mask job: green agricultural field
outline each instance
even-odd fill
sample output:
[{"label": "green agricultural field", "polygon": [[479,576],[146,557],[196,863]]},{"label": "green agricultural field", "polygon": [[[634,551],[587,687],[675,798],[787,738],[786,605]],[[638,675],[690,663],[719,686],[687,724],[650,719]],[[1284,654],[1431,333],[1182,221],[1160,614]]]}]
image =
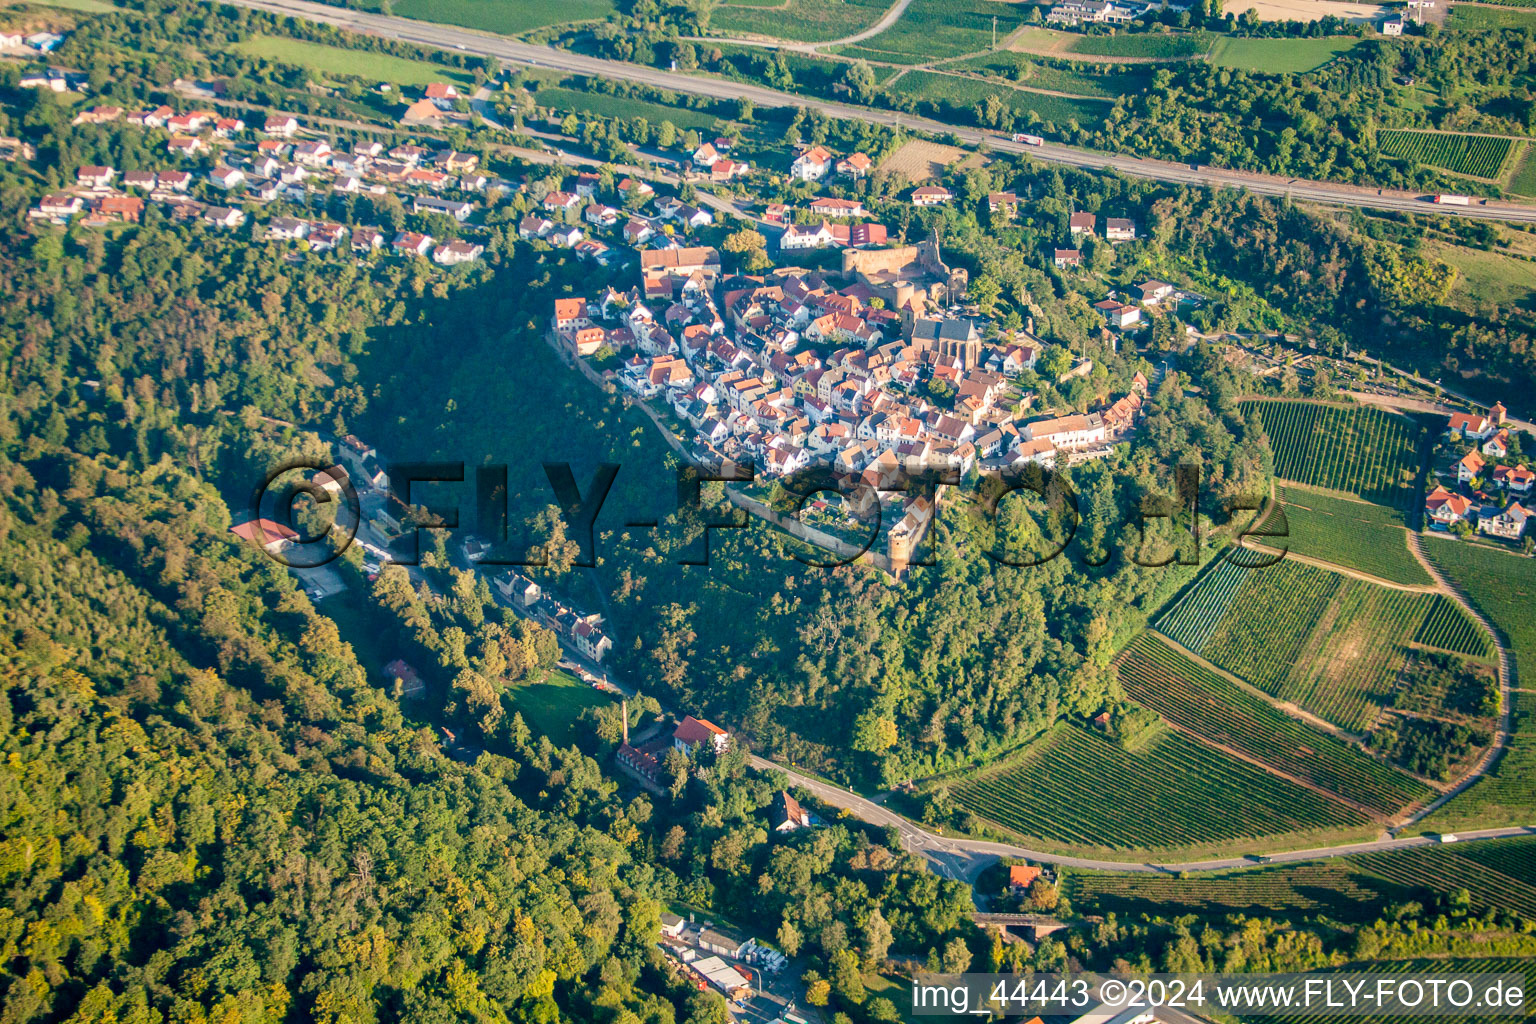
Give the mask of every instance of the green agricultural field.
[{"label": "green agricultural field", "polygon": [[1512,696],[1512,731],[1507,748],[1490,773],[1478,779],[1474,784],[1416,826],[1418,832],[1454,831],[1461,828],[1530,825],[1532,820],[1532,794],[1536,792],[1536,690],[1516,690]]},{"label": "green agricultural field", "polygon": [[1414,639],[1415,643],[1423,646],[1465,655],[1481,660],[1490,660],[1494,652],[1489,636],[1484,628],[1467,615],[1460,605],[1443,595],[1436,595]]},{"label": "green agricultural field", "polygon": [[[1265,540],[1261,543],[1357,570],[1389,581],[1412,585],[1429,585],[1433,580],[1408,548],[1406,523],[1400,511],[1292,487],[1280,487],[1278,492],[1288,533],[1288,537]],[[1277,520],[1270,519],[1270,527],[1277,526]]]},{"label": "green agricultural field", "polygon": [[1211,49],[1208,59],[1217,66],[1273,74],[1296,74],[1311,71],[1349,52],[1362,40],[1354,37],[1274,39],[1219,37]]},{"label": "green agricultural field", "polygon": [[[1524,259],[1502,252],[1483,250],[1431,241],[1423,244],[1424,255],[1448,264],[1457,270],[1457,279],[1452,287],[1452,297],[1473,304],[1526,305],[1536,291],[1536,260]],[[1536,164],[1527,157],[1520,166],[1536,171]],[[1536,198],[1536,173],[1533,173],[1529,194]]]},{"label": "green agricultural field", "polygon": [[1173,919],[1187,914],[1273,916],[1277,913],[1308,917],[1323,915],[1340,921],[1369,922],[1392,906],[1430,897],[1444,897],[1465,884],[1477,909],[1516,910],[1529,916],[1536,894],[1536,838],[1520,837],[1377,853],[1281,867],[1266,867],[1186,877],[1064,870],[1062,890],[1078,913]]},{"label": "green agricultural field", "polygon": [[405,86],[422,86],[434,82],[451,82],[461,86],[472,85],[474,80],[468,73],[426,61],[333,46],[301,40],[257,34],[235,44],[230,48],[245,55],[305,67],[318,74],[355,76],[371,82],[385,81]]},{"label": "green agricultural field", "polygon": [[944,65],[946,70],[992,72],[1022,86],[1064,92],[1082,96],[1112,99],[1143,92],[1150,85],[1151,75],[1145,66],[1117,64],[1092,64],[1081,62],[1069,67],[1055,66],[1014,51],[1001,51]]},{"label": "green agricultural field", "polygon": [[[1428,890],[1444,895],[1455,889],[1465,888],[1472,896],[1474,905],[1512,911],[1528,918],[1536,918],[1536,888],[1527,882],[1470,858],[1461,856],[1450,847],[1432,846],[1405,852],[1386,852],[1352,857],[1353,862],[1380,876],[1403,886]],[[1530,852],[1528,847],[1524,854],[1528,859]]]},{"label": "green agricultural field", "polygon": [[1202,653],[1210,638],[1226,616],[1233,598],[1247,581],[1252,570],[1244,568],[1230,557],[1216,563],[1204,573],[1197,585],[1191,588],[1155,622],[1156,628],[1189,650]]},{"label": "green agricultural field", "polygon": [[954,800],[974,813],[1027,838],[1072,845],[1130,850],[1194,846],[1286,834],[1311,834],[1344,828],[1357,829],[1368,820],[1356,811],[1172,731],[1162,734],[1135,753],[1078,727],[1062,724],[1045,734],[1018,757],[964,779],[951,787]]},{"label": "green agricultural field", "polygon": [[1427,556],[1502,633],[1513,657],[1517,684],[1511,709],[1511,735],[1508,748],[1490,773],[1421,823],[1426,831],[1450,830],[1477,825],[1531,824],[1532,793],[1536,793],[1536,685],[1536,620],[1536,561],[1494,549],[1433,537],[1422,541]]},{"label": "green agricultural field", "polygon": [[[1385,960],[1345,964],[1338,969],[1344,971],[1378,972],[1410,975],[1414,974],[1449,973],[1480,974],[1503,973],[1523,974],[1527,980],[1526,992],[1536,981],[1536,969],[1529,959],[1515,957],[1493,958],[1456,958]],[[1297,1013],[1274,1017],[1244,1016],[1245,1024],[1337,1024],[1339,1017],[1327,1009],[1305,1014]],[[1417,1013],[1373,1012],[1367,1017],[1357,1018],[1372,1024],[1423,1024],[1428,1019],[1421,1011]],[[1475,1018],[1478,1024],[1518,1024],[1529,1020],[1523,1013],[1497,1015],[1479,1015]]]},{"label": "green agricultural field", "polygon": [[[1316,624],[1322,621],[1344,577],[1289,559],[1264,568],[1244,569],[1233,562],[1232,568],[1203,582],[1180,604],[1200,608],[1200,634],[1191,634],[1181,618],[1158,623],[1158,628],[1182,645],[1271,694],[1281,690],[1300,657]],[[1234,577],[1241,581],[1236,590],[1228,590]],[[1219,617],[1212,626],[1208,617],[1219,611]]]},{"label": "green agricultural field", "polygon": [[890,6],[889,0],[767,0],[761,3],[730,2],[714,8],[710,20],[710,32],[718,34],[763,36],[800,42],[827,42],[855,34],[876,22]]},{"label": "green agricultural field", "polygon": [[1068,52],[1088,56],[1153,59],[1176,59],[1196,57],[1206,53],[1211,48],[1213,37],[1205,32],[1171,34],[1157,33],[1120,33],[1113,35],[1087,35],[1078,37],[1068,48]]},{"label": "green agricultural field", "polygon": [[1516,666],[1516,674],[1522,687],[1536,688],[1536,576],[1536,561],[1497,549],[1458,542],[1431,535],[1421,542],[1425,553],[1435,565],[1448,575],[1451,581],[1504,635],[1511,647]]},{"label": "green agricultural field", "polygon": [[1536,196],[1536,147],[1528,143],[1519,143],[1516,155],[1512,158],[1513,165],[1505,186],[1505,191],[1518,195],[1527,197]]},{"label": "green agricultural field", "polygon": [[894,85],[895,91],[969,112],[991,95],[996,95],[1020,116],[1037,115],[1042,122],[1063,125],[1074,118],[1081,124],[1089,125],[1101,123],[1111,108],[1101,101],[1074,100],[1014,89],[1002,84],[993,84],[977,79],[920,71],[910,71]]},{"label": "green agricultural field", "polygon": [[1521,837],[1504,840],[1499,840],[1458,845],[1455,849],[1456,854],[1530,886],[1536,886],[1536,837]]},{"label": "green agricultural field", "polygon": [[1408,507],[1419,465],[1417,444],[1421,428],[1408,419],[1368,407],[1341,407],[1302,401],[1247,401],[1240,404],[1244,415],[1258,414],[1274,452],[1276,476],[1284,480],[1354,495],[1371,502],[1398,508]]},{"label": "green agricultural field", "polygon": [[581,712],[590,707],[599,707],[612,703],[611,698],[563,672],[553,670],[543,681],[512,686],[508,690],[512,704],[511,711],[521,714],[525,722],[533,732],[548,736],[556,746],[565,747],[575,741],[580,729],[578,719]]},{"label": "green agricultural field", "polygon": [[[1234,749],[1266,765],[1387,817],[1429,796],[1431,791],[1421,782],[1289,716],[1265,701],[1191,660],[1152,634],[1145,634],[1130,645],[1118,661],[1118,674],[1127,695],[1158,712],[1171,722],[1212,743]],[[1272,570],[1260,570],[1254,575],[1265,575]]]},{"label": "green agricultural field", "polygon": [[1474,4],[1454,4],[1446,23],[1446,29],[1461,31],[1486,31],[1492,29],[1513,28],[1517,29],[1536,28],[1536,10],[1513,10],[1507,8],[1532,6],[1533,0],[1516,0],[1512,3],[1485,7]]},{"label": "green agricultural field", "polygon": [[645,117],[653,128],[666,119],[679,129],[712,130],[724,120],[708,112],[685,107],[665,105],[641,99],[548,86],[538,89],[534,96],[535,102],[540,106],[562,111],[612,118],[632,119],[638,117]]},{"label": "green agricultural field", "polygon": [[1482,657],[1487,648],[1478,646],[1476,625],[1443,595],[1387,588],[1290,559],[1254,569],[1243,568],[1238,555],[1208,574],[1156,623],[1158,631],[1279,700],[1291,702],[1343,728],[1358,732],[1368,731],[1379,719],[1383,708],[1390,707],[1415,643]]},{"label": "green agricultural field", "polygon": [[1456,173],[1489,179],[1499,178],[1514,146],[1513,140],[1506,138],[1459,134],[1381,130],[1377,135],[1378,146],[1383,154]]},{"label": "green agricultural field", "polygon": [[[1026,7],[991,0],[914,0],[897,22],[884,32],[842,51],[845,55],[902,64],[916,64],[993,49],[993,25],[996,17],[996,39],[1000,42],[1023,23]],[[839,34],[848,35],[855,30],[850,28]]]},{"label": "green agricultural field", "polygon": [[43,6],[55,7],[89,14],[106,13],[112,13],[125,9],[104,0],[30,0]]},{"label": "green agricultural field", "polygon": [[1342,860],[1239,871],[1220,875],[1203,874],[1182,878],[1176,876],[1069,871],[1063,879],[1062,890],[1078,913],[1088,915],[1116,914],[1124,919],[1145,915],[1170,919],[1189,914],[1220,916],[1231,914],[1272,917],[1278,914],[1305,917],[1321,915],[1344,921],[1373,921],[1389,904],[1406,902],[1413,897],[1413,890],[1376,877]]},{"label": "green agricultural field", "polygon": [[[392,0],[391,11],[396,15],[507,35],[515,35],[542,28],[576,22],[600,20],[615,12],[614,0],[482,0]],[[373,9],[377,9],[377,0],[372,0]]]}]

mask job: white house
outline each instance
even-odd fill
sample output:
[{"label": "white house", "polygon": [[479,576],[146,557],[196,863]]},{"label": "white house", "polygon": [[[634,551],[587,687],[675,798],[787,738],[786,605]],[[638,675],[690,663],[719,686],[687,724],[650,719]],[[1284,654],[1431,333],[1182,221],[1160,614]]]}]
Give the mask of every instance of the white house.
[{"label": "white house", "polygon": [[790,173],[793,177],[806,181],[815,181],[825,177],[833,165],[832,154],[822,146],[814,146],[800,153],[790,165]]}]

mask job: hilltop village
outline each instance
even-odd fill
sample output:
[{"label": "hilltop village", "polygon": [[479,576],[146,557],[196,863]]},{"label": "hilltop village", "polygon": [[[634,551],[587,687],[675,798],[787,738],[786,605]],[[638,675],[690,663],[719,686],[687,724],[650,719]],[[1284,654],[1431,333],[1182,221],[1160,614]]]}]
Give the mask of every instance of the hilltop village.
[{"label": "hilltop village", "polygon": [[[692,456],[703,464],[749,464],[770,481],[816,464],[884,489],[904,472],[1045,467],[1103,457],[1138,424],[1150,382],[1138,372],[1128,392],[1082,414],[1035,408],[1035,393],[1020,383],[1020,373],[1037,370],[1045,344],[1026,327],[1004,330],[965,305],[966,275],[945,265],[936,239],[912,245],[842,251],[841,272],[784,266],[759,274],[723,274],[719,251],[706,246],[640,250],[638,282],[629,289],[555,300],[550,323],[553,335],[573,358],[609,364],[603,374],[649,408],[687,426]],[[936,511],[928,499],[888,490],[881,497],[891,511],[886,553],[896,571],[907,565]],[[1091,372],[1092,361],[1081,358],[1053,376],[1059,384]],[[869,515],[870,509],[848,507],[846,519]]]}]

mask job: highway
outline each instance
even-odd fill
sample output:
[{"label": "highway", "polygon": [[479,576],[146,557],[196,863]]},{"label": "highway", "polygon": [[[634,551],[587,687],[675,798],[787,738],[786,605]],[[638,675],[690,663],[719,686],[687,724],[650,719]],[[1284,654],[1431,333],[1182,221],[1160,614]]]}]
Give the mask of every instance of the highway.
[{"label": "highway", "polygon": [[1024,154],[1038,160],[1194,186],[1241,188],[1259,194],[1325,204],[1516,222],[1536,222],[1536,207],[1491,201],[1463,207],[1433,205],[1423,194],[1239,172],[1131,156],[1099,153],[1051,143],[1032,147],[977,128],[786,93],[761,86],[599,58],[446,25],[331,6],[307,0],[229,0],[236,5],[445,50],[457,50],[510,63],[570,73],[625,80],[649,86],[724,100],[748,99],[760,107],[802,107],[815,109],[830,117],[857,120],[935,134],[952,134],[968,145],[984,145],[995,151]]},{"label": "highway", "polygon": [[[229,0],[238,5],[337,26],[354,31],[570,73],[625,79],[656,87],[726,99],[747,98],[761,106],[803,106],[817,108],[830,116],[900,126],[938,134],[953,133],[964,141],[1055,162],[1193,185],[1247,188],[1260,194],[1283,195],[1315,202],[1536,223],[1536,208],[1500,204],[1466,207],[1432,207],[1415,194],[1358,189],[1349,186],[1203,169],[1132,157],[1104,155],[1057,145],[1027,147],[976,129],[796,96],[752,85],[673,72],[582,55],[452,27],[295,0]],[[1070,856],[997,842],[940,836],[921,828],[877,802],[754,755],[755,766],[781,771],[825,802],[844,809],[869,822],[898,829],[907,848],[926,857],[942,876],[970,882],[998,856],[1025,857],[1036,862],[1088,869],[1153,873],[1200,872],[1255,866],[1253,857],[1237,856],[1181,863],[1137,863]],[[1390,837],[1333,847],[1275,853],[1265,858],[1268,863],[1291,863],[1353,854],[1431,845],[1436,841],[1425,837]],[[1463,841],[1536,834],[1536,826],[1461,831]]]}]

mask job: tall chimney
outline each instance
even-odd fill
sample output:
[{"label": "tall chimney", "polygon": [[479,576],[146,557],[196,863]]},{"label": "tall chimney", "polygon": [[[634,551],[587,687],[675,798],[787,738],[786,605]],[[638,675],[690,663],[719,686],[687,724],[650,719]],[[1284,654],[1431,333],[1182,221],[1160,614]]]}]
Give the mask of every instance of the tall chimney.
[{"label": "tall chimney", "polygon": [[629,741],[627,715],[627,698],[621,701],[621,709],[623,740],[623,744],[628,747]]}]

